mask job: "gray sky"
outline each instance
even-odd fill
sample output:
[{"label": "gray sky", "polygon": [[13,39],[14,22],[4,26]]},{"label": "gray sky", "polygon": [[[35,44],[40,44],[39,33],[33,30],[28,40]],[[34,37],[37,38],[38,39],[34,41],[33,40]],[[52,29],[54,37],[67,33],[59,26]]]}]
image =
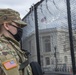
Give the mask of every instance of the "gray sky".
[{"label": "gray sky", "polygon": [[19,12],[21,16],[22,19],[27,13],[28,13],[29,9],[31,6],[41,0],[0,0],[0,8],[11,8]]}]

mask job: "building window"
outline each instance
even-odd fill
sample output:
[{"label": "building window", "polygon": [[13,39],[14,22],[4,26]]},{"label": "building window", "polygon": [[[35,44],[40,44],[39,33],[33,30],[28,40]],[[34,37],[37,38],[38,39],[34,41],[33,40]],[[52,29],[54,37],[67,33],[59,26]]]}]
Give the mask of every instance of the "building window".
[{"label": "building window", "polygon": [[63,45],[63,49],[65,53],[66,50],[66,45]]},{"label": "building window", "polygon": [[50,36],[44,36],[43,38],[42,36],[43,44],[43,48],[45,52],[50,52],[51,50],[51,45]]},{"label": "building window", "polygon": [[50,65],[50,58],[48,57],[45,58],[46,65]]},{"label": "building window", "polygon": [[67,56],[66,55],[64,58],[65,62],[66,64],[68,60]]},{"label": "building window", "polygon": [[43,59],[43,56],[41,54],[41,66],[45,65],[44,64],[43,61],[44,63]]}]

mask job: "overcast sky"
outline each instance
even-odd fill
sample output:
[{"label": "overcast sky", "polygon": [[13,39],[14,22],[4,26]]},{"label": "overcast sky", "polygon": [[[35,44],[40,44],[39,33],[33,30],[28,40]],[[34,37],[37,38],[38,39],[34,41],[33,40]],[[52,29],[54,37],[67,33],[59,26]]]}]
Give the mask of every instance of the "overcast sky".
[{"label": "overcast sky", "polygon": [[21,16],[22,19],[27,13],[28,13],[29,9],[31,6],[41,0],[0,0],[0,8],[11,8],[19,12]]}]

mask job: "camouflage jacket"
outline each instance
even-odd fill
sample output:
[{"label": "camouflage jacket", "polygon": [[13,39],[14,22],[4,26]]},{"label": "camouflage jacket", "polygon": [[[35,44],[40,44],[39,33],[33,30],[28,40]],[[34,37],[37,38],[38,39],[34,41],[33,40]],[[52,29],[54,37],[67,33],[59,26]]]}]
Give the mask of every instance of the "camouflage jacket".
[{"label": "camouflage jacket", "polygon": [[[0,75],[32,75],[32,71],[30,65],[28,65],[25,67],[25,69],[24,69],[24,74],[22,70],[19,70],[19,65],[23,62],[27,60],[27,58],[24,56],[25,53],[24,52],[20,50],[20,44],[16,40],[14,40],[8,37],[6,37],[3,35],[0,37]],[[16,66],[10,69],[6,69],[6,66],[8,67],[7,65],[8,65],[9,62],[11,62],[13,60],[15,61],[15,63],[17,63]],[[5,65],[6,65],[6,66]],[[17,66],[17,67],[16,67]]]}]

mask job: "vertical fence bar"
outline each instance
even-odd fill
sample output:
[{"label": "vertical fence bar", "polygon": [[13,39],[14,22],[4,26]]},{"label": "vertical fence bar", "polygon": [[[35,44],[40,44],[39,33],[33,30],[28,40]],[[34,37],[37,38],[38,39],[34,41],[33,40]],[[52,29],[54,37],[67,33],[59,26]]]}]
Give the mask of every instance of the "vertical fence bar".
[{"label": "vertical fence bar", "polygon": [[38,62],[40,65],[41,66],[40,54],[40,50],[39,41],[39,36],[38,23],[38,17],[37,12],[38,6],[45,0],[41,0],[41,1],[34,5],[34,12],[35,22],[35,26],[36,36],[36,40],[37,52],[37,58]]},{"label": "vertical fence bar", "polygon": [[68,22],[69,34],[70,43],[70,47],[71,55],[72,63],[73,75],[75,75],[75,58],[74,51],[73,38],[72,28],[71,17],[70,2],[70,0],[66,0],[67,8],[67,12]]},{"label": "vertical fence bar", "polygon": [[55,45],[54,49],[55,51],[54,55],[56,64],[55,69],[56,72],[57,70],[58,63],[56,62],[58,62],[57,57],[57,47]]},{"label": "vertical fence bar", "polygon": [[37,12],[37,8],[34,4],[34,12],[35,22],[35,26],[36,36],[36,40],[37,52],[37,58],[38,62],[40,65],[41,66],[40,56],[40,52],[39,41],[39,36],[38,25],[38,21]]}]

